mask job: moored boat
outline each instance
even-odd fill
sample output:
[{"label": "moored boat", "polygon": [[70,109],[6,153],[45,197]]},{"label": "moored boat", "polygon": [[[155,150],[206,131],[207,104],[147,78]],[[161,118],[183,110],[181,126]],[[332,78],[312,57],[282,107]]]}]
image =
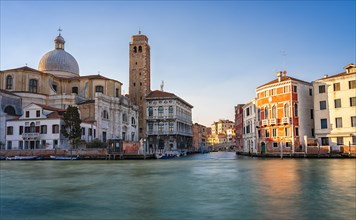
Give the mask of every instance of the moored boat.
[{"label": "moored boat", "polygon": [[42,159],[37,156],[14,156],[12,157],[6,157],[6,160],[35,160]]},{"label": "moored boat", "polygon": [[78,160],[81,159],[77,156],[78,157],[66,156],[50,156],[50,159],[55,160]]}]

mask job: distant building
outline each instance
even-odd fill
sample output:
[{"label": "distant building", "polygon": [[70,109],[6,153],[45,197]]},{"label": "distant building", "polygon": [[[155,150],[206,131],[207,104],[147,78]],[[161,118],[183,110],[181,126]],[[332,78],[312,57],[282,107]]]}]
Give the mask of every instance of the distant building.
[{"label": "distant building", "polygon": [[[234,126],[234,122],[227,120],[220,119],[219,121],[213,123],[211,127],[211,137],[209,138],[209,142],[212,144],[217,144],[229,142],[232,142],[235,137]],[[228,133],[230,134],[228,137]]]},{"label": "distant building", "polygon": [[194,123],[192,127],[193,133],[193,145],[194,151],[200,151],[207,150],[208,135],[207,134],[207,127],[206,127],[203,125],[196,123]]},{"label": "distant building", "polygon": [[306,144],[305,139],[309,137],[313,137],[314,125],[312,111],[313,113],[313,89],[311,83],[305,82],[301,80],[287,76],[285,71],[283,72],[278,72],[276,79],[256,88],[256,101],[259,137],[258,150],[261,153],[270,153],[283,151],[284,152],[293,153],[297,151],[304,151]]},{"label": "distant building", "polygon": [[244,140],[243,148],[243,152],[246,153],[252,154],[256,154],[258,153],[257,142],[258,141],[257,132],[256,126],[258,125],[257,123],[256,104],[256,100],[254,99],[245,104],[242,109],[243,109],[243,131],[244,129],[243,136],[243,142]]},{"label": "distant building", "polygon": [[244,129],[243,120],[243,108],[244,104],[237,104],[239,105],[235,106],[235,127],[236,139],[235,137],[237,150],[238,151],[240,152],[243,151],[244,144],[243,135],[243,127]]},{"label": "distant building", "polygon": [[[21,98],[22,106],[28,106],[32,103],[34,103],[64,110],[70,105],[76,106],[80,109],[81,120],[85,123],[91,124],[91,127],[97,127],[89,140],[90,141],[95,137],[105,142],[111,139],[117,139],[134,141],[138,141],[138,107],[132,103],[129,99],[121,94],[121,89],[122,83],[116,80],[107,78],[99,74],[95,75],[79,76],[79,65],[73,56],[64,50],[65,39],[60,34],[54,39],[55,48],[42,56],[38,66],[38,70],[26,66],[18,68],[0,71],[0,89],[6,90],[6,95],[2,95],[2,99],[9,96],[10,93]],[[39,135],[35,141],[50,143],[57,141],[50,139],[41,139],[49,137]],[[16,106],[11,105],[15,110],[16,114],[21,114]],[[59,144],[61,139],[56,139]],[[59,145],[63,148],[68,146]]]},{"label": "distant building", "polygon": [[180,150],[193,151],[192,140],[193,135],[192,132],[192,110],[193,106],[179,97],[172,93],[156,90],[148,94],[146,98],[146,104],[147,108],[146,112],[147,116],[147,145],[148,147],[147,151],[151,153],[158,151],[169,150]]},{"label": "distant building", "polygon": [[314,104],[315,136],[318,140],[319,144],[323,146],[330,146],[334,149],[339,149],[340,146],[356,146],[356,65],[350,64],[345,67],[345,72],[330,76],[325,75],[325,77],[314,81],[313,83],[314,93]]}]

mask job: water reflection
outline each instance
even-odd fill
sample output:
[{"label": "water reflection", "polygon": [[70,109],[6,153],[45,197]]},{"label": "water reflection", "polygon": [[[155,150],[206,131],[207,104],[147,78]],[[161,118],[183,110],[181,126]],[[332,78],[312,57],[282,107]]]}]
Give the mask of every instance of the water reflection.
[{"label": "water reflection", "polygon": [[197,155],[171,160],[133,161],[36,161],[25,162],[15,161],[3,161],[0,165],[1,219],[355,219],[356,169],[355,160],[336,160],[254,159],[238,157],[233,153],[219,152],[209,154]]}]

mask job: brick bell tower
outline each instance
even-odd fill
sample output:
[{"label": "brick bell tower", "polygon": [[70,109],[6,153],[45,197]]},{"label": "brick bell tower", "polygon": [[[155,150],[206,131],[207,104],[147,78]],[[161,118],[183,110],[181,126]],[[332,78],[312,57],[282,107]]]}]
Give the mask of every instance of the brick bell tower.
[{"label": "brick bell tower", "polygon": [[129,96],[131,100],[135,105],[139,106],[139,119],[138,123],[139,129],[139,138],[145,138],[146,134],[146,96],[151,92],[150,85],[150,48],[147,36],[141,34],[141,31],[139,31],[138,35],[132,35],[132,41],[129,45]]}]

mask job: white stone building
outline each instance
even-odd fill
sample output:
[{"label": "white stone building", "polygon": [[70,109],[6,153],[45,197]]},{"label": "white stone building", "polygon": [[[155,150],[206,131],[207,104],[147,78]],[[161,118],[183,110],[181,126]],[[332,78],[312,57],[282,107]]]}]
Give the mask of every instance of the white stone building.
[{"label": "white stone building", "polygon": [[324,78],[313,81],[314,95],[314,104],[315,108],[314,112],[315,122],[315,136],[318,140],[320,145],[325,146],[330,146],[335,150],[339,149],[340,146],[345,146],[356,145],[356,65],[350,64],[344,68],[345,72],[330,76],[325,75]]},{"label": "white stone building", "polygon": [[177,149],[189,151],[193,151],[192,140],[192,110],[193,106],[188,103],[174,94],[156,90],[149,93],[150,94],[146,97],[147,111],[147,150],[150,152],[154,152],[160,150],[175,150]]},{"label": "white stone building", "polygon": [[255,99],[253,99],[246,103],[243,107],[243,126],[244,124],[243,133],[243,137],[244,143],[243,152],[246,153],[256,154],[258,153],[257,142],[257,131],[256,126],[258,125],[257,123],[256,106]]},{"label": "white stone building", "polygon": [[96,127],[96,129],[92,129],[93,135],[85,140],[90,141],[94,137],[106,143],[109,139],[132,141],[138,142],[138,107],[131,102],[128,97],[121,95],[121,89],[122,83],[116,80],[107,78],[101,75],[93,75],[79,76],[79,66],[74,57],[64,50],[65,41],[60,34],[55,39],[55,49],[47,53],[41,58],[38,66],[38,70],[32,68],[26,67],[4,70],[0,71],[0,89],[17,96],[21,98],[23,107],[35,103],[65,110],[70,105],[77,106],[80,112],[82,122],[88,124],[92,124],[88,127]]}]

